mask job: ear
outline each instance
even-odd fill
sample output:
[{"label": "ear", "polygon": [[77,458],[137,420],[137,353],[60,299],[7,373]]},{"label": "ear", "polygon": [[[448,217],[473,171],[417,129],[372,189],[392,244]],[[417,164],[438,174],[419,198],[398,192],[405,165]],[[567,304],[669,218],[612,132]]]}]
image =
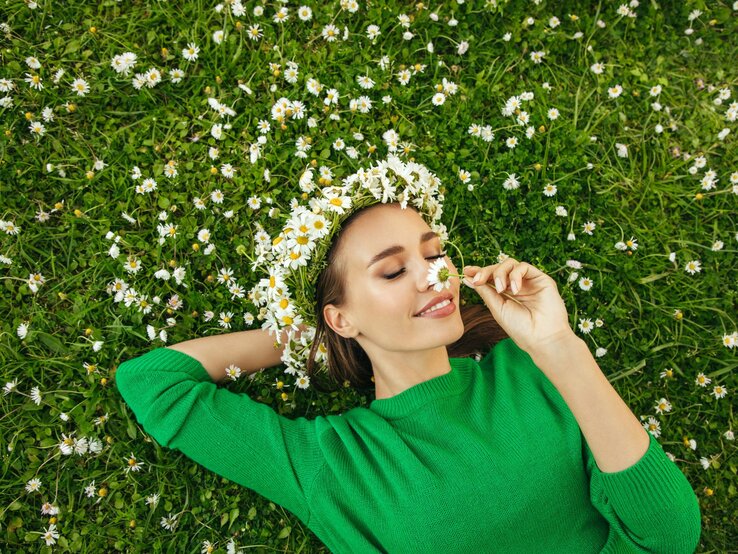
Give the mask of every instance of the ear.
[{"label": "ear", "polygon": [[352,338],[358,335],[358,332],[342,312],[340,309],[331,304],[326,304],[323,309],[323,316],[326,323],[331,329],[344,338]]}]

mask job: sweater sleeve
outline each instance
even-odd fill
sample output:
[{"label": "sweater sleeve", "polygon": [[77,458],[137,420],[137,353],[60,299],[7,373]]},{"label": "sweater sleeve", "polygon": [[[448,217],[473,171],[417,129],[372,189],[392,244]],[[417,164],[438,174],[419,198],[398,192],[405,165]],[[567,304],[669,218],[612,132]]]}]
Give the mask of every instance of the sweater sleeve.
[{"label": "sweater sleeve", "polygon": [[309,492],[314,478],[324,463],[316,435],[315,421],[303,417],[292,419],[277,414],[270,406],[252,399],[247,395],[218,387],[198,360],[182,352],[170,348],[160,347],[119,365],[115,376],[118,390],[146,432],[163,446],[181,451],[189,458],[208,469],[234,482],[251,489],[291,511],[307,525],[310,517]]},{"label": "sweater sleeve", "polygon": [[586,471],[590,478],[590,495],[592,503],[611,525],[611,534],[617,534],[619,540],[629,545],[634,552],[693,554],[699,541],[701,530],[701,516],[699,503],[690,483],[676,464],[670,460],[654,436],[649,432],[649,447],[641,459],[629,467],[617,472],[604,472],[600,470],[582,433],[582,439]]}]

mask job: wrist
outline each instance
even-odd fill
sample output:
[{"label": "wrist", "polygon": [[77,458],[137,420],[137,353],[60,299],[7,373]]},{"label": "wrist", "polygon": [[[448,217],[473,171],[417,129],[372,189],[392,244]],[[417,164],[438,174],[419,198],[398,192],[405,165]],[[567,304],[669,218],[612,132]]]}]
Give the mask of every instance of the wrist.
[{"label": "wrist", "polygon": [[550,367],[560,367],[566,365],[566,360],[570,360],[573,352],[582,348],[589,350],[584,340],[575,334],[574,331],[568,330],[557,335],[544,343],[538,344],[533,347],[529,353],[530,357],[539,368]]}]

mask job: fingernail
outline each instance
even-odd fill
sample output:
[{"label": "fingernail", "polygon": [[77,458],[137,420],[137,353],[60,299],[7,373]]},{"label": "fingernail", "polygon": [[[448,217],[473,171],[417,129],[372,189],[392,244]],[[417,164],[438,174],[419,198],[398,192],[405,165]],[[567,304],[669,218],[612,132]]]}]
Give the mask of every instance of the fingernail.
[{"label": "fingernail", "polygon": [[476,274],[473,279],[473,283],[477,284],[480,278],[480,274]]},{"label": "fingernail", "polygon": [[463,281],[463,283],[467,286],[471,288],[473,288],[473,285],[471,283],[468,279],[469,278],[465,278]]},{"label": "fingernail", "polygon": [[518,288],[517,283],[513,281],[511,284],[511,287],[513,294],[517,294],[518,290]]},{"label": "fingernail", "polygon": [[495,278],[496,289],[498,293],[501,293],[503,290],[503,286],[502,282],[500,278]]}]

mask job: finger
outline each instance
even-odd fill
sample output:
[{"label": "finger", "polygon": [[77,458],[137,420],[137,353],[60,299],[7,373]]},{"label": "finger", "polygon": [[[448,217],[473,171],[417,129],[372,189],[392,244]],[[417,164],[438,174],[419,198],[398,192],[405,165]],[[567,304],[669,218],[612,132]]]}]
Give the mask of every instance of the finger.
[{"label": "finger", "polygon": [[511,258],[506,258],[494,271],[494,277],[496,290],[500,294],[507,289],[509,282],[509,274],[520,262]]},{"label": "finger", "polygon": [[464,275],[462,282],[466,285],[472,287],[472,279],[478,272],[481,268],[478,266],[465,266],[462,271],[462,275]]},{"label": "finger", "polygon": [[516,294],[522,290],[523,284],[523,280],[532,273],[533,266],[525,262],[521,262],[512,269],[508,275],[511,290],[513,294]]},{"label": "finger", "polygon": [[488,282],[492,273],[496,267],[496,264],[480,268],[474,275],[472,280],[472,284],[476,286],[484,284]]},{"label": "finger", "polygon": [[548,275],[533,265],[522,261],[518,266],[516,266],[510,274],[510,278],[517,284],[517,290],[515,294],[521,290],[525,279],[534,279],[542,276],[546,276]]},{"label": "finger", "polygon": [[484,279],[488,277],[489,272],[488,268],[493,266],[482,267],[473,265],[469,265],[464,267],[463,273],[466,277],[464,280],[466,284],[475,285],[479,283],[484,282]]},{"label": "finger", "polygon": [[463,268],[462,274],[472,277],[481,270],[481,266],[470,265],[468,265]]},{"label": "finger", "polygon": [[483,301],[490,311],[495,319],[499,320],[502,307],[504,303],[503,297],[496,292],[491,286],[487,286],[483,283],[473,287],[475,291],[479,294]]}]

